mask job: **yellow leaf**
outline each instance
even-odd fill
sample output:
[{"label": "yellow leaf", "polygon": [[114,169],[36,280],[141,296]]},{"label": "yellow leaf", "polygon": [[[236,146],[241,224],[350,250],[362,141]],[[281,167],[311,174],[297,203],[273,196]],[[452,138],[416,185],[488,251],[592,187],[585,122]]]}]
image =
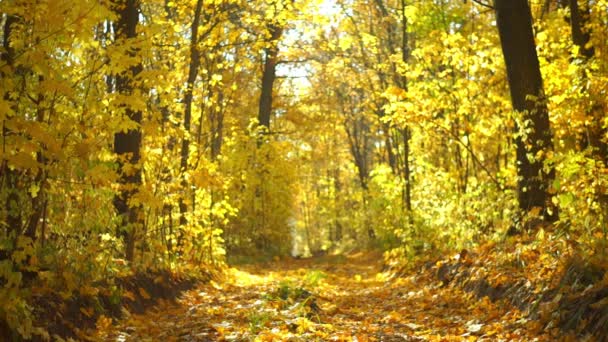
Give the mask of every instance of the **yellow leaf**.
[{"label": "yellow leaf", "polygon": [[100,315],[96,323],[96,328],[99,330],[107,330],[112,324],[112,319],[104,315]]},{"label": "yellow leaf", "polygon": [[93,316],[93,312],[94,313],[92,308],[82,308],[81,306],[80,311],[80,312],[84,314],[85,316],[89,317],[89,318]]},{"label": "yellow leaf", "polygon": [[129,291],[125,291],[122,295],[123,297],[128,299],[132,301],[135,301],[136,299],[134,294],[132,293],[134,292]]},{"label": "yellow leaf", "polygon": [[41,188],[37,185],[39,184],[31,184],[31,186],[29,188],[29,192],[32,198],[36,198],[40,189]]},{"label": "yellow leaf", "polygon": [[139,293],[140,294],[142,298],[146,299],[150,299],[151,298],[149,294],[148,294],[146,290],[140,287],[139,289],[138,287]]}]

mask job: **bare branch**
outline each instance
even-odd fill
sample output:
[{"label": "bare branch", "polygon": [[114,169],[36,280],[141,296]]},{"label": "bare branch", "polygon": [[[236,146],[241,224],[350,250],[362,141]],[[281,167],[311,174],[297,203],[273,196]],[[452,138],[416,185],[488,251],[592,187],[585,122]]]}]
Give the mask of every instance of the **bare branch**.
[{"label": "bare branch", "polygon": [[493,6],[480,0],[471,0],[475,3],[479,5],[490,9],[492,10],[496,9]]}]

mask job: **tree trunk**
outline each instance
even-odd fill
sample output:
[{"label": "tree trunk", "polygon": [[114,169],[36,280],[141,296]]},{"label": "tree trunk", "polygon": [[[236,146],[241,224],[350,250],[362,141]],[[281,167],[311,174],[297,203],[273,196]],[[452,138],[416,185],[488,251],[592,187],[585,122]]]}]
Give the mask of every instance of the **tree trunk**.
[{"label": "tree trunk", "polygon": [[179,199],[180,220],[179,218],[180,226],[178,240],[178,248],[182,245],[185,226],[187,225],[186,213],[188,208],[185,199],[187,196],[189,187],[186,181],[185,175],[189,167],[188,162],[189,156],[191,120],[192,114],[193,90],[194,84],[198,75],[198,71],[200,66],[200,57],[198,49],[198,27],[200,22],[203,0],[197,0],[193,21],[191,28],[190,57],[189,69],[185,93],[183,102],[184,104],[184,117],[183,121],[184,135],[181,148],[180,170],[182,174],[182,179],[181,186],[182,194]]},{"label": "tree trunk", "polygon": [[262,79],[262,86],[259,104],[258,120],[259,124],[269,129],[270,127],[270,121],[272,110],[273,88],[276,77],[276,69],[278,54],[278,41],[282,35],[283,29],[273,24],[269,24],[269,28],[271,35],[269,43],[271,46],[264,49],[265,54],[264,59],[264,63]]},{"label": "tree trunk", "polygon": [[411,201],[411,172],[409,158],[410,152],[410,148],[411,130],[407,127],[402,131],[404,146],[404,174],[403,176],[405,184],[404,193],[404,198],[405,208],[407,211],[409,219],[409,222],[413,224],[412,208]]},{"label": "tree trunk", "polygon": [[[572,42],[579,48],[579,56],[587,63],[594,55],[595,51],[593,47],[589,46],[590,38],[590,33],[587,24],[589,16],[589,4],[587,3],[581,8],[577,0],[570,0],[569,3],[571,15],[570,18]],[[604,139],[606,132],[606,128],[602,126],[603,113],[600,105],[596,103],[586,110],[590,118],[586,134],[582,139],[582,145],[588,145],[593,147],[593,153],[596,158],[602,161],[604,165],[608,165],[608,145]],[[580,75],[582,82],[581,93],[589,93],[587,71],[583,68]]]},{"label": "tree trunk", "polygon": [[[222,143],[223,139],[223,133],[224,115],[225,107],[223,103],[224,101],[224,95],[222,91],[219,91],[217,98],[218,106],[214,108],[214,105],[210,110],[208,119],[210,130],[210,139],[209,143],[210,147],[210,153],[211,161],[216,162],[221,152]],[[201,119],[201,126],[203,123]]]},{"label": "tree trunk", "polygon": [[[36,233],[39,222],[43,215],[44,204],[46,195],[46,176],[45,171],[47,168],[47,160],[42,150],[36,151],[36,159],[40,166],[36,172],[36,174],[33,180],[33,185],[38,186],[39,190],[36,195],[30,194],[30,203],[32,211],[24,235],[36,241]],[[40,123],[45,123],[45,112],[46,108],[43,104],[45,97],[43,93],[39,93],[37,100],[37,111],[36,120]],[[44,79],[43,76],[39,76],[39,82],[42,83]]]},{"label": "tree trunk", "polygon": [[[140,127],[142,120],[142,112],[125,105],[125,114],[128,118],[137,124],[137,128],[127,130],[116,133],[114,137],[114,151],[117,155],[120,168],[120,179],[121,189],[114,199],[114,205],[118,214],[122,219],[119,235],[123,238],[125,245],[125,258],[129,261],[133,261],[134,255],[135,237],[137,228],[141,223],[140,210],[139,206],[133,206],[129,202],[142,182],[142,176],[139,164],[142,135]],[[123,41],[136,38],[137,34],[136,30],[139,17],[139,4],[137,0],[114,1],[118,20],[116,24],[116,41]],[[138,63],[116,76],[116,91],[123,95],[128,96],[132,95],[135,87],[133,81],[142,70],[142,64]],[[138,51],[130,50],[126,52],[132,58]]]},{"label": "tree trunk", "polygon": [[589,15],[588,3],[584,8],[580,8],[577,0],[570,0],[569,3],[571,16],[570,14],[571,34],[573,43],[579,47],[579,51],[584,57],[586,60],[594,56],[594,48],[586,45],[590,42],[590,35],[585,26]]},{"label": "tree trunk", "polygon": [[[4,158],[0,167],[0,186],[7,189],[7,197],[3,207],[6,213],[7,234],[10,238],[13,233],[19,234],[22,229],[22,221],[20,200],[18,192],[19,187],[18,185],[19,181],[17,172],[9,167],[8,163]],[[4,25],[3,32],[3,44],[4,52],[0,53],[0,62],[6,64],[9,68],[5,68],[14,73],[13,64],[15,52],[10,43],[12,37],[13,25],[18,23],[19,18],[12,15],[7,15]],[[6,146],[6,138],[13,133],[6,126],[6,118],[2,123],[2,136],[3,134],[2,151],[3,155],[7,155]],[[10,77],[13,75],[7,75],[4,71],[0,70],[0,78]],[[4,100],[10,101],[9,92],[7,91],[3,96]],[[16,109],[14,105],[12,109]]]},{"label": "tree trunk", "polygon": [[[402,131],[404,146],[404,169],[403,179],[405,186],[404,190],[405,194],[404,199],[405,203],[405,207],[407,211],[409,223],[413,224],[412,208],[411,201],[411,170],[409,161],[410,157],[410,150],[411,130],[407,125]],[[409,49],[408,22],[405,12],[406,6],[406,0],[401,0],[402,44],[401,42],[402,60],[403,63],[407,63],[409,59]],[[407,77],[404,75],[401,76],[401,85],[403,89],[407,91],[408,87]]]},{"label": "tree trunk", "polygon": [[[516,148],[518,184],[518,194],[519,206],[522,211],[527,212],[534,208],[540,208],[545,220],[552,222],[558,219],[557,209],[551,205],[549,189],[555,174],[554,168],[547,172],[543,166],[546,157],[546,153],[552,150],[552,139],[547,106],[545,101],[541,74],[533,36],[531,12],[527,0],[494,0],[499,34],[506,67],[513,109],[522,115],[521,122],[527,125],[523,127],[517,127]],[[525,136],[521,133],[525,131],[530,131]]]},{"label": "tree trunk", "polygon": [[338,204],[338,197],[342,192],[342,185],[340,181],[340,175],[339,166],[336,166],[333,171],[334,175],[333,174],[335,191],[334,200],[334,228],[335,228],[334,232],[333,241],[335,242],[339,242],[342,240],[343,232],[343,228],[341,222],[340,214],[340,210]]}]

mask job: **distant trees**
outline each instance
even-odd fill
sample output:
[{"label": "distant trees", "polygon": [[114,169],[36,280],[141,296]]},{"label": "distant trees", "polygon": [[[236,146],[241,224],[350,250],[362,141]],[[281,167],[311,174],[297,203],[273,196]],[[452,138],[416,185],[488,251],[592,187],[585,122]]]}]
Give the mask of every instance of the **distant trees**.
[{"label": "distant trees", "polygon": [[[261,1],[15,0],[0,2],[0,264],[0,298],[18,298],[0,312],[17,326],[27,321],[15,313],[28,311],[22,273],[50,275],[43,280],[63,289],[66,296],[127,270],[141,271],[152,268],[195,269],[223,260],[224,255],[268,256],[289,252],[292,238],[304,241],[309,251],[372,244],[409,256],[472,246],[478,237],[498,236],[511,226],[513,213],[537,213],[552,221],[568,221],[568,236],[578,236],[589,252],[605,237],[607,173],[606,96],[608,89],[605,0],[541,0],[530,9],[526,0],[465,1],[439,0]],[[543,16],[535,22],[530,10]],[[478,5],[492,6],[496,13]]]}]

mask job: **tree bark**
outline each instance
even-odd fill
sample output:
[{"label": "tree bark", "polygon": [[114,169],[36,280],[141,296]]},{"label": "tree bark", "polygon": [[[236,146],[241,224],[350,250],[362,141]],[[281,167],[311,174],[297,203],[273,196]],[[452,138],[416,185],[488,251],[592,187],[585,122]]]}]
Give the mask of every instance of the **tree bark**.
[{"label": "tree bark", "polygon": [[[34,241],[36,237],[37,228],[40,220],[43,216],[44,205],[46,194],[46,178],[47,160],[42,150],[36,151],[36,159],[40,166],[37,171],[33,179],[33,184],[38,186],[39,190],[36,195],[30,194],[30,203],[32,212],[29,218],[24,235],[30,238]],[[45,99],[44,93],[38,93],[36,120],[40,123],[45,123],[45,113],[46,109],[43,103]],[[40,84],[45,79],[42,75],[38,77]]]},{"label": "tree bark", "polygon": [[278,56],[278,42],[283,32],[282,28],[274,24],[270,24],[269,29],[271,36],[269,41],[270,47],[264,48],[264,63],[262,79],[262,85],[259,104],[258,120],[259,124],[269,129],[272,110],[273,88],[276,77],[276,68]]},{"label": "tree bark", "polygon": [[[117,213],[122,219],[119,235],[123,238],[125,245],[125,259],[133,262],[134,254],[135,238],[137,227],[141,224],[140,207],[129,203],[142,182],[142,176],[139,164],[142,135],[140,127],[142,120],[142,112],[127,105],[125,109],[125,116],[137,124],[137,128],[127,130],[116,133],[114,137],[114,151],[117,155],[120,168],[120,180],[121,188],[115,198],[114,203]],[[118,18],[115,29],[117,41],[123,41],[136,38],[139,15],[139,2],[135,0],[125,0],[123,1],[115,1],[114,4]],[[143,69],[142,63],[137,63],[116,77],[116,91],[123,95],[131,96],[135,89],[134,80]],[[126,52],[130,57],[136,56],[137,50],[130,50]]]},{"label": "tree bark", "polygon": [[[409,159],[410,157],[410,150],[411,130],[407,125],[401,132],[403,137],[404,147],[404,168],[403,180],[405,184],[405,198],[404,196],[405,205],[408,215],[410,224],[413,224],[411,197],[411,171]],[[409,59],[409,49],[408,22],[405,12],[406,6],[406,0],[401,0],[401,7],[402,41],[401,45],[402,59],[402,63],[407,63]],[[401,85],[403,89],[407,91],[408,87],[408,81],[406,75],[401,75]]]},{"label": "tree bark", "polygon": [[188,209],[185,199],[189,193],[185,175],[189,167],[188,162],[189,156],[191,120],[192,114],[193,90],[194,84],[198,75],[200,64],[200,54],[198,48],[198,43],[199,37],[198,30],[202,10],[203,0],[197,0],[193,21],[191,28],[190,55],[190,59],[188,75],[184,99],[184,118],[183,122],[184,138],[182,141],[180,160],[180,167],[182,174],[182,195],[179,199],[180,221],[180,230],[178,238],[178,247],[182,245],[183,240],[184,230],[188,222],[186,218],[186,214]]},{"label": "tree bark", "polygon": [[[595,51],[593,46],[589,46],[590,38],[590,33],[587,27],[589,16],[589,4],[587,3],[581,8],[577,0],[569,0],[570,12],[570,20],[572,41],[579,49],[579,55],[586,63],[594,56]],[[602,161],[604,165],[608,165],[608,145],[604,138],[606,132],[606,128],[602,124],[603,113],[600,105],[596,103],[586,109],[590,118],[585,136],[581,139],[583,146],[587,145],[593,147],[593,153],[596,158]],[[581,93],[589,93],[587,71],[583,68],[580,75],[582,82]]]},{"label": "tree bark", "polygon": [[[386,125],[385,142],[389,164],[394,173],[403,181],[402,197],[402,207],[407,213],[409,222],[413,223],[411,199],[411,177],[410,156],[411,150],[410,146],[411,134],[411,130],[407,124],[404,128],[395,129],[395,139],[392,139],[389,125]],[[404,64],[408,62],[410,53],[409,46],[408,21],[404,11],[407,5],[406,0],[400,0],[399,14],[401,39],[398,43],[398,36],[393,27],[389,24],[387,28],[387,44],[389,55],[393,55],[398,51],[395,46],[399,46],[401,50],[401,60]],[[405,75],[399,73],[396,63],[392,63],[391,68],[393,82],[397,86],[407,91],[408,87],[408,81]],[[381,14],[385,18],[390,18],[390,13],[382,0],[374,0]],[[400,158],[399,152],[400,140],[403,144],[403,158]]]},{"label": "tree bark", "polygon": [[554,168],[548,171],[543,167],[546,159],[546,153],[553,149],[547,106],[544,97],[542,78],[533,35],[531,12],[527,0],[495,0],[494,3],[500,40],[506,66],[512,104],[514,110],[521,113],[524,127],[516,127],[516,150],[518,185],[518,196],[519,206],[522,211],[527,212],[534,208],[540,208],[545,220],[552,222],[558,219],[557,208],[553,207],[550,200],[549,190],[555,175]]},{"label": "tree bark", "polygon": [[577,0],[569,0],[570,12],[570,18],[572,42],[579,47],[579,51],[584,57],[586,60],[594,56],[594,49],[592,46],[588,46],[590,39],[590,32],[585,28],[589,13],[589,9],[587,4],[584,8],[580,8]]},{"label": "tree bark", "polygon": [[[6,215],[6,237],[13,242],[13,248],[18,237],[21,233],[23,228],[23,221],[21,199],[19,190],[23,188],[21,176],[16,169],[12,169],[5,158],[2,158],[0,169],[0,191],[6,189],[6,198],[4,203],[2,203],[2,214]],[[14,65],[15,51],[11,44],[13,37],[13,25],[18,23],[20,18],[13,15],[7,15],[3,29],[3,45],[4,51],[0,53],[0,63],[5,64],[5,68],[0,69],[0,79],[14,77],[16,70]],[[10,116],[6,114],[6,118],[2,122],[2,154],[7,156],[7,138],[15,133],[7,127],[7,121],[10,120]],[[6,259],[10,260],[13,250],[0,250],[0,260]],[[12,102],[10,96],[10,89],[4,89],[3,99],[8,102]],[[11,103],[11,109],[16,113],[17,107],[15,103]]]},{"label": "tree bark", "polygon": [[[22,220],[20,200],[17,190],[18,190],[19,177],[16,171],[10,168],[6,160],[2,160],[2,164],[0,168],[0,186],[7,189],[7,197],[3,206],[6,211],[7,234],[9,237],[14,233],[20,234],[23,224]],[[13,31],[13,25],[17,23],[19,18],[12,15],[7,15],[3,30],[3,44],[4,52],[0,54],[0,61],[8,66],[10,71],[14,72],[13,66],[15,51],[10,43]],[[6,118],[2,123],[2,130],[3,140],[2,144],[3,154],[7,156],[6,145],[6,138],[13,133],[6,127]],[[10,100],[8,90],[3,96],[5,100]],[[0,71],[1,78],[12,76]]]}]

